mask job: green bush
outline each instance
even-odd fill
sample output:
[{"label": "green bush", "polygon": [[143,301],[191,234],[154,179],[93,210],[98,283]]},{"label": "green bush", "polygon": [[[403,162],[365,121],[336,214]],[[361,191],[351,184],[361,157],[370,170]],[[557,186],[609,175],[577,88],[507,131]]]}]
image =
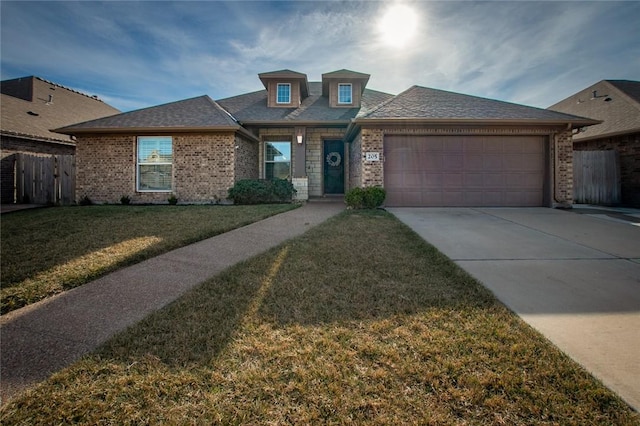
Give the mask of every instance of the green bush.
[{"label": "green bush", "polygon": [[363,191],[365,191],[364,198],[364,207],[370,209],[374,209],[380,207],[383,203],[386,197],[386,192],[383,188],[379,187],[368,187]]},{"label": "green bush", "polygon": [[349,208],[356,209],[374,209],[382,205],[386,197],[386,191],[380,187],[373,187],[361,188],[357,187],[348,191],[345,195],[345,202]]},{"label": "green bush", "polygon": [[177,205],[178,201],[177,196],[176,198],[175,194],[172,194],[167,200],[170,205]]},{"label": "green bush", "polygon": [[360,209],[364,207],[364,192],[363,188],[357,187],[348,191],[345,195],[345,202],[349,208]]},{"label": "green bush", "polygon": [[291,202],[292,198],[296,191],[293,187],[292,183],[285,179],[264,180],[250,179],[237,181],[234,186],[229,189],[228,197],[236,204],[259,204],[282,203]]},{"label": "green bush", "polygon": [[129,197],[125,195],[120,198],[120,201],[122,205],[129,205],[131,201]]}]

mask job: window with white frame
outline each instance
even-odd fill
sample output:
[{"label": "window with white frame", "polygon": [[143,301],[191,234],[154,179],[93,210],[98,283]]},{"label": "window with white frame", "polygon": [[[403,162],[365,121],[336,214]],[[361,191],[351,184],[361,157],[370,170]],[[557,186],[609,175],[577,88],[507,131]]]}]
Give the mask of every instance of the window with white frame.
[{"label": "window with white frame", "polygon": [[352,84],[348,83],[338,83],[338,104],[352,104]]},{"label": "window with white frame", "polygon": [[291,172],[291,142],[287,141],[269,141],[265,143],[264,167],[265,173],[265,179],[289,179]]},{"label": "window with white frame", "polygon": [[276,100],[278,104],[287,104],[291,103],[291,84],[287,83],[277,83],[277,96]]},{"label": "window with white frame", "polygon": [[168,136],[142,136],[137,138],[137,160],[136,164],[137,172],[137,190],[141,192],[172,192],[172,166],[173,162],[172,147],[172,137]]}]

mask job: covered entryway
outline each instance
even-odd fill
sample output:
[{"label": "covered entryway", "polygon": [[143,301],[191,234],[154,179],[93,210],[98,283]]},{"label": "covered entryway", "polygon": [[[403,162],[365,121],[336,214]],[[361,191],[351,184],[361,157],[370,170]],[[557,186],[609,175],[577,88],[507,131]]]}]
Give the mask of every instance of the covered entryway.
[{"label": "covered entryway", "polygon": [[386,206],[442,206],[459,207],[496,206],[514,206],[521,207],[545,205],[545,178],[546,138],[542,136],[431,136],[389,135],[384,138],[384,186],[387,192]]}]

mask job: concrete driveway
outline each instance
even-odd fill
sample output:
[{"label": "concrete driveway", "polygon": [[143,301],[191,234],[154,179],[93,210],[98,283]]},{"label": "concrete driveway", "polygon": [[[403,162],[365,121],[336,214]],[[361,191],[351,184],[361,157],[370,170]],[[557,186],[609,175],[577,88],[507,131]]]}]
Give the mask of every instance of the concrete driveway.
[{"label": "concrete driveway", "polygon": [[640,215],[627,214],[621,219],[595,214],[576,214],[580,210],[564,211],[543,208],[387,208],[393,214],[489,288],[502,302],[640,412],[640,225]]}]

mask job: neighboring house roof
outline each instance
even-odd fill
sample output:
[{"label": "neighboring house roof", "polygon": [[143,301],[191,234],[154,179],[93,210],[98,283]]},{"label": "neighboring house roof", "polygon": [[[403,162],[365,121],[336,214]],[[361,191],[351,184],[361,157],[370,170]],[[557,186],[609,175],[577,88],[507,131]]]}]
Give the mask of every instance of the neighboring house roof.
[{"label": "neighboring house roof", "polygon": [[89,133],[129,132],[134,131],[143,132],[217,130],[238,130],[241,126],[229,114],[207,95],[142,109],[72,125],[56,130],[61,132],[70,134]]},{"label": "neighboring house roof", "polygon": [[309,96],[303,100],[299,108],[268,108],[267,103],[267,91],[263,90],[216,101],[242,124],[260,124],[297,123],[301,124],[308,123],[334,123],[347,124],[362,110],[368,110],[393,97],[393,95],[368,89],[363,92],[362,108],[330,108],[328,97],[322,96],[322,82],[309,82]]},{"label": "neighboring house roof", "polygon": [[627,80],[603,80],[549,107],[549,110],[581,115],[602,121],[600,124],[583,129],[573,137],[574,141],[582,141],[624,134],[640,132],[640,82]]},{"label": "neighboring house roof", "polygon": [[360,111],[357,121],[363,123],[368,121],[389,120],[412,120],[446,122],[498,122],[502,123],[509,122],[519,123],[532,121],[539,124],[550,123],[571,123],[575,126],[596,124],[596,121],[581,117],[547,110],[523,105],[440,90],[418,86],[413,86],[404,92],[392,98],[370,111]]},{"label": "neighboring house roof", "polygon": [[1,81],[1,134],[10,136],[61,143],[73,143],[71,137],[51,130],[70,124],[119,113],[120,111],[114,108],[95,97],[89,96],[65,87],[33,76],[16,79]]}]

